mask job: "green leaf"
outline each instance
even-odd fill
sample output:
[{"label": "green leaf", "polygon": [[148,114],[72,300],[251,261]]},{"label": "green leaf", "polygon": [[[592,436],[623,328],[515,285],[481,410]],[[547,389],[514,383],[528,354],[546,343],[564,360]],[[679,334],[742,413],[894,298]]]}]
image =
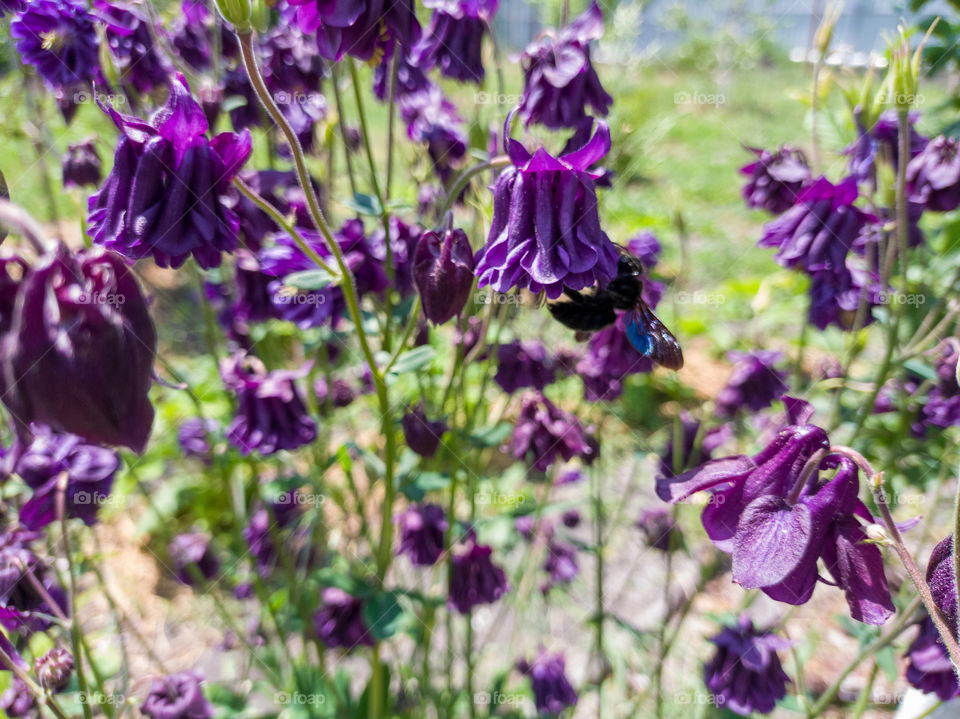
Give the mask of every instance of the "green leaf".
[{"label": "green leaf", "polygon": [[888,646],[880,650],[875,656],[875,661],[891,683],[897,679],[899,673],[898,669],[896,656],[892,647]]},{"label": "green leaf", "polygon": [[395,635],[401,630],[406,619],[406,615],[395,593],[391,592],[381,592],[367,598],[364,603],[364,619],[375,639],[380,640],[385,640]]},{"label": "green leaf", "polygon": [[390,371],[395,374],[401,374],[416,371],[430,364],[436,355],[436,349],[429,345],[424,345],[404,352],[398,356]]},{"label": "green leaf", "polygon": [[321,268],[305,270],[292,273],[284,277],[284,284],[301,291],[311,291],[324,289],[337,284],[338,278]]},{"label": "green leaf", "polygon": [[490,427],[484,428],[468,437],[468,440],[473,444],[482,448],[498,447],[510,436],[513,430],[513,426],[507,422],[502,422],[498,424]]},{"label": "green leaf", "polygon": [[355,193],[353,199],[344,201],[344,205],[358,213],[363,215],[380,216],[382,213],[382,208],[377,198],[371,195],[363,193]]},{"label": "green leaf", "polygon": [[449,474],[431,471],[427,472],[412,473],[404,477],[400,487],[401,492],[410,500],[417,502],[422,500],[427,492],[432,491],[445,490],[449,485],[451,480]]}]

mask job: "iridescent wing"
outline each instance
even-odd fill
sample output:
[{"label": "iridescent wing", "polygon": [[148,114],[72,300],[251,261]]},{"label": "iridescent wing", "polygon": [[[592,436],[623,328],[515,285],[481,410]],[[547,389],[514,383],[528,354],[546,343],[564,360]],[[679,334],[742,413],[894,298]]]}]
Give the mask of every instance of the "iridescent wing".
[{"label": "iridescent wing", "polygon": [[646,304],[641,301],[631,313],[626,323],[626,333],[630,342],[638,352],[664,367],[674,370],[679,370],[683,365],[683,359],[682,350],[678,341]]}]

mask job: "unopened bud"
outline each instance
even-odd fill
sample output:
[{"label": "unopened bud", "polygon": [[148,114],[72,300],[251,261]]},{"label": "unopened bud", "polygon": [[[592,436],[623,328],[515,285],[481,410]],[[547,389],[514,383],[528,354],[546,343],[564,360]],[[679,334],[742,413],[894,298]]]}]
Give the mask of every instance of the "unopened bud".
[{"label": "unopened bud", "polygon": [[885,528],[881,524],[873,523],[866,526],[864,530],[867,540],[880,544],[888,544],[890,539]]},{"label": "unopened bud", "polygon": [[221,14],[233,27],[235,31],[239,33],[248,32],[251,30],[252,9],[250,0],[216,0],[217,7]]},{"label": "unopened bud", "polygon": [[74,660],[70,652],[66,648],[55,647],[35,661],[35,670],[39,683],[43,688],[55,693],[62,690],[69,684],[74,665]]}]

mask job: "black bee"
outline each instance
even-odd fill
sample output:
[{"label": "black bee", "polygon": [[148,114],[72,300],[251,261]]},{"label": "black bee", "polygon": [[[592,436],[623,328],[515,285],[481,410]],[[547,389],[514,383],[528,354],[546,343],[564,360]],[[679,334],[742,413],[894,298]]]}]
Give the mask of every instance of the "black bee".
[{"label": "black bee", "polygon": [[682,350],[677,340],[642,299],[642,277],[644,269],[639,260],[621,247],[617,275],[604,287],[582,292],[564,288],[566,300],[549,303],[548,308],[554,318],[569,328],[582,332],[597,331],[614,323],[617,318],[616,309],[630,313],[626,323],[626,333],[631,344],[642,354],[662,366],[676,371],[683,366]]}]

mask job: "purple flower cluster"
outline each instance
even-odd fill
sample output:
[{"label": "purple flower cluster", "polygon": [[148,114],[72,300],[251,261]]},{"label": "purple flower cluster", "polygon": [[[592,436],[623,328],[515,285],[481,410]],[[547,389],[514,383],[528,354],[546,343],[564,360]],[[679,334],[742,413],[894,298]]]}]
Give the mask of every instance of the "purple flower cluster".
[{"label": "purple flower cluster", "polygon": [[349,651],[359,646],[373,646],[374,641],[364,617],[364,600],[335,587],[326,587],[321,594],[322,606],[313,617],[315,635],[327,646],[335,648],[339,647]]},{"label": "purple flower cluster", "polygon": [[392,41],[410,49],[419,41],[422,31],[416,17],[413,0],[399,0],[395,3],[382,0],[353,0],[348,2],[332,0],[288,0],[288,4],[297,11],[295,16],[301,30],[309,36],[315,36],[321,55],[328,60],[339,60],[346,54],[362,61],[372,61],[385,44]]},{"label": "purple flower cluster", "polygon": [[466,539],[463,545],[452,550],[448,603],[450,607],[462,614],[467,614],[476,606],[496,602],[508,589],[504,571],[492,561],[492,547],[478,544],[472,533]]},{"label": "purple flower cluster", "polygon": [[425,0],[424,6],[434,9],[430,25],[420,43],[413,49],[412,62],[426,72],[439,64],[441,75],[463,82],[481,83],[485,74],[482,62],[482,41],[498,8],[499,0]]},{"label": "purple flower cluster", "polygon": [[510,452],[518,459],[526,460],[533,469],[544,473],[561,456],[566,462],[575,457],[590,459],[594,452],[578,419],[572,414],[560,409],[538,392],[530,392],[523,399],[510,442]]},{"label": "purple flower cluster", "polygon": [[742,190],[743,197],[749,207],[767,210],[770,214],[778,215],[793,207],[802,189],[811,180],[811,172],[805,156],[800,148],[784,145],[774,152],[753,148],[747,148],[756,156],[757,160],[741,168],[740,172],[749,178]]},{"label": "purple flower cluster", "polygon": [[412,505],[396,518],[400,531],[400,545],[398,553],[407,555],[412,563],[419,566],[432,566],[440,559],[444,550],[444,539],[448,526],[442,507],[429,503],[420,505]]},{"label": "purple flower cluster", "polygon": [[90,84],[99,73],[98,40],[95,19],[81,0],[30,0],[10,23],[10,32],[16,42],[16,48],[24,64],[32,65],[52,88],[78,89]]},{"label": "purple flower cluster", "polygon": [[907,657],[909,661],[906,672],[906,679],[910,685],[926,693],[932,693],[945,702],[960,696],[960,684],[946,648],[931,618],[927,615],[919,625],[918,634],[907,650]]}]

